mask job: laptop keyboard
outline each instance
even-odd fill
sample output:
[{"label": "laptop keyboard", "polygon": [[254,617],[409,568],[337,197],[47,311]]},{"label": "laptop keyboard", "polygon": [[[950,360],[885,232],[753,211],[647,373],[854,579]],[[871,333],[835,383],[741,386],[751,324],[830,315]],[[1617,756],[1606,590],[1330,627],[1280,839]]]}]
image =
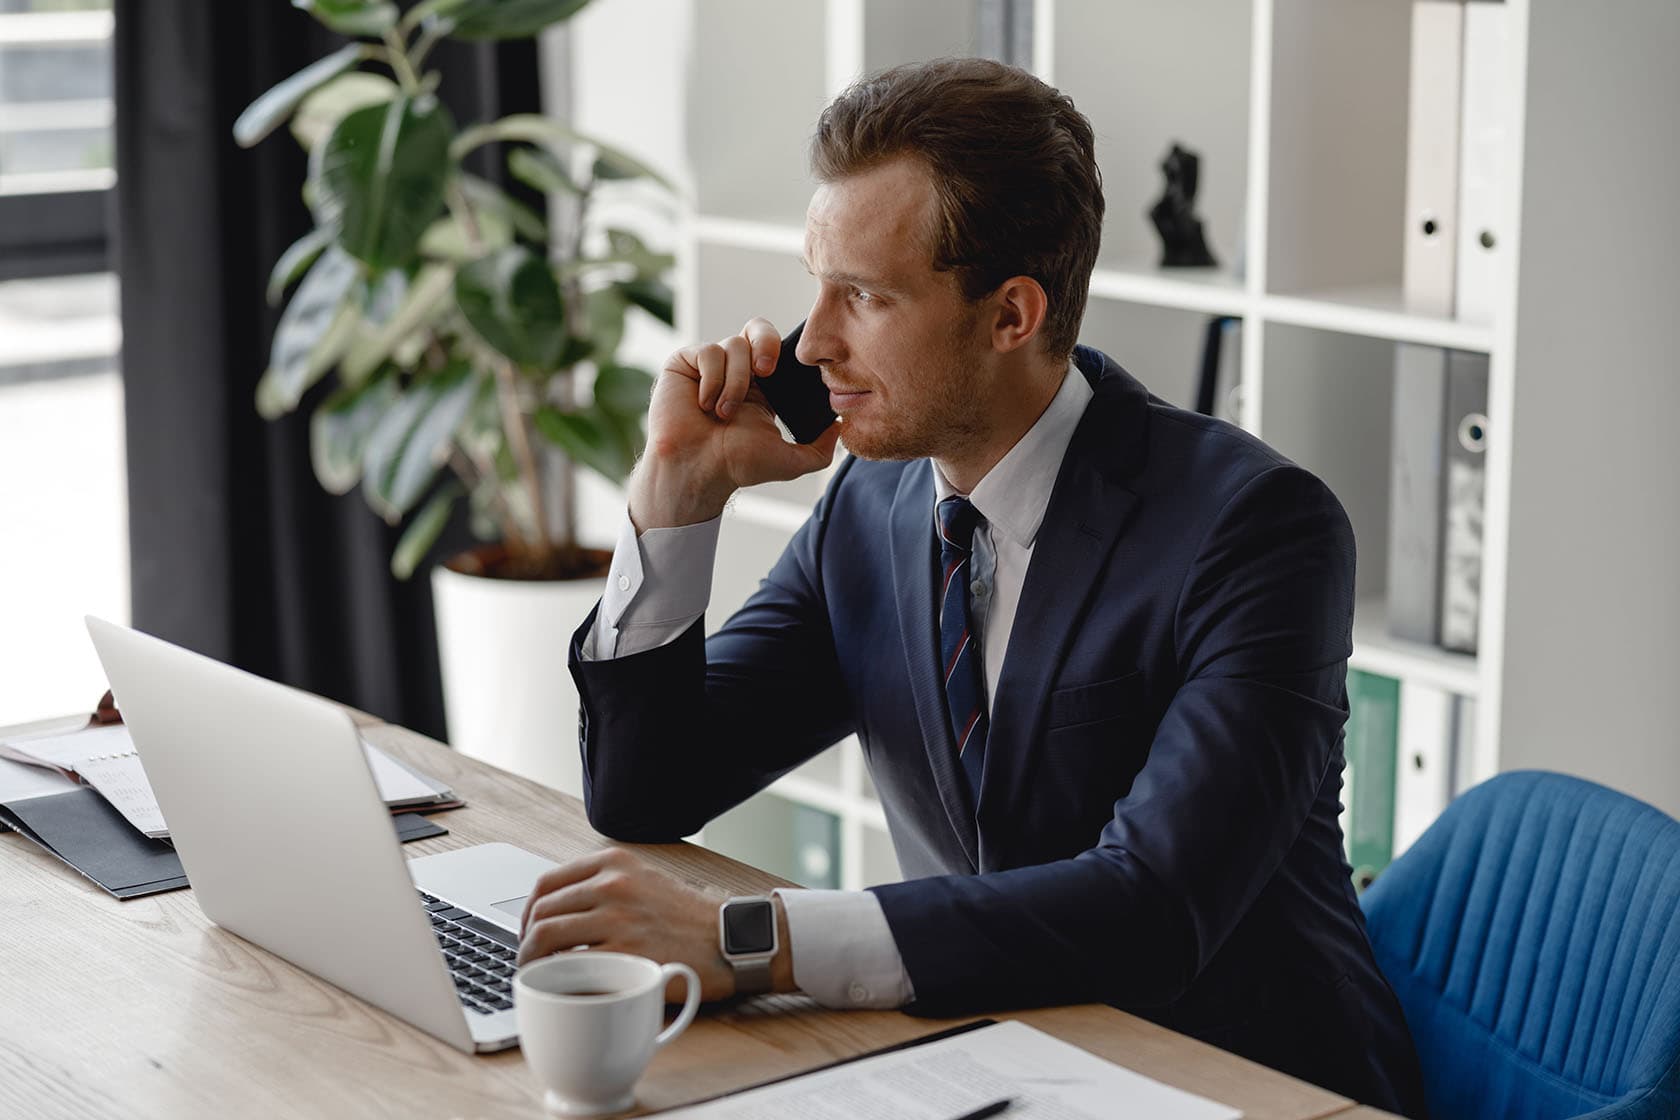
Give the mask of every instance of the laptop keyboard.
[{"label": "laptop keyboard", "polygon": [[512,1008],[511,984],[516,965],[518,939],[515,935],[423,891],[420,896],[462,1004],[470,1011],[487,1014]]}]

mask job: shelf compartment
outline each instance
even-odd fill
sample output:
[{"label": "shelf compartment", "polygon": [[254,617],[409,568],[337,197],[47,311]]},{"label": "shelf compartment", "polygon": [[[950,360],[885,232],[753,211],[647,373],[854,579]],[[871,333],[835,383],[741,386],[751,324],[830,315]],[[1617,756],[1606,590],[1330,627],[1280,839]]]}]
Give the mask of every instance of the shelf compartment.
[{"label": "shelf compartment", "polygon": [[[828,97],[826,74],[827,24],[825,4],[786,3],[781,0],[699,0],[693,18],[686,123],[698,208],[706,213],[800,224],[812,190],[805,159],[806,146]],[[786,49],[766,49],[767,44],[779,45]]]},{"label": "shelf compartment", "polygon": [[[1194,409],[1209,313],[1165,308],[1133,302],[1096,298],[1089,302],[1079,340],[1108,354],[1154,394],[1181,407]],[[1221,371],[1221,382],[1227,382],[1226,374],[1236,375],[1235,349],[1223,348],[1233,368]],[[1225,419],[1236,419],[1222,410],[1230,398],[1229,385],[1215,394]]]},{"label": "shelf compartment", "polygon": [[1175,141],[1201,156],[1196,212],[1202,218],[1210,249],[1227,269],[1241,258],[1248,173],[1252,0],[1181,0],[1167,5],[1156,0],[1055,0],[1048,81],[1069,95],[1093,126],[1106,203],[1099,267],[1125,270],[1129,262],[1158,259],[1161,242],[1147,213],[1162,194],[1164,182],[1159,165]]}]

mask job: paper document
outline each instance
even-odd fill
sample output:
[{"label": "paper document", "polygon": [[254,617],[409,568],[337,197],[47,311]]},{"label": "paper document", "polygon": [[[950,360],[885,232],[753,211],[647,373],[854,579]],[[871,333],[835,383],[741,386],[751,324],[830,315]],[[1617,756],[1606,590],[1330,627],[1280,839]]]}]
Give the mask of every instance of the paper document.
[{"label": "paper document", "polygon": [[119,725],[107,725],[80,730],[73,733],[0,743],[0,752],[11,758],[51,767],[76,776],[94,788],[138,830],[150,838],[167,838],[168,830],[126,727]]},{"label": "paper document", "polygon": [[1019,1022],[1004,1022],[924,1045],[853,1062],[798,1078],[659,1114],[671,1120],[946,1120],[1000,1099],[1014,1098],[1003,1120],[1104,1120],[1118,1116],[1148,1117],[1152,1120],[1240,1120],[1239,1111],[1146,1078]]},{"label": "paper document", "polygon": [[70,791],[78,788],[78,783],[52,770],[19,763],[10,759],[0,758],[0,804]]},{"label": "paper document", "polygon": [[[137,829],[150,838],[168,838],[168,829],[126,725],[116,724],[78,730],[72,733],[0,742],[0,762],[19,762],[48,769],[36,773],[74,775],[93,787]],[[451,790],[415,773],[363,739],[362,745],[381,798],[388,806],[396,807],[452,800]],[[9,771],[0,771],[0,791],[22,783]]]}]

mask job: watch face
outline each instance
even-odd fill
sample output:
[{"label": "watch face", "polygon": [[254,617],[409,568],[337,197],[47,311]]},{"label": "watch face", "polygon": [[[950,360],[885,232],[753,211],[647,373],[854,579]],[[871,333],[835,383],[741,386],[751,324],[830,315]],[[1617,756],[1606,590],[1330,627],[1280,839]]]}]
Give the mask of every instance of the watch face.
[{"label": "watch face", "polygon": [[723,910],[724,951],[728,954],[749,954],[770,952],[774,946],[774,905],[769,899],[729,903]]}]

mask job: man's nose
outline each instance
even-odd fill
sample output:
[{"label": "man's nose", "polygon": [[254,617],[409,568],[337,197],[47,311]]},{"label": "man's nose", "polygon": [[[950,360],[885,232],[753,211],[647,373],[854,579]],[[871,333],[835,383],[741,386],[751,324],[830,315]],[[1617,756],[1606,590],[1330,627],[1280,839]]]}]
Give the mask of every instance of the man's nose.
[{"label": "man's nose", "polygon": [[806,319],[795,353],[796,360],[808,365],[821,365],[838,361],[841,357],[841,345],[837,332],[833,329],[834,311],[826,294],[820,292]]}]

